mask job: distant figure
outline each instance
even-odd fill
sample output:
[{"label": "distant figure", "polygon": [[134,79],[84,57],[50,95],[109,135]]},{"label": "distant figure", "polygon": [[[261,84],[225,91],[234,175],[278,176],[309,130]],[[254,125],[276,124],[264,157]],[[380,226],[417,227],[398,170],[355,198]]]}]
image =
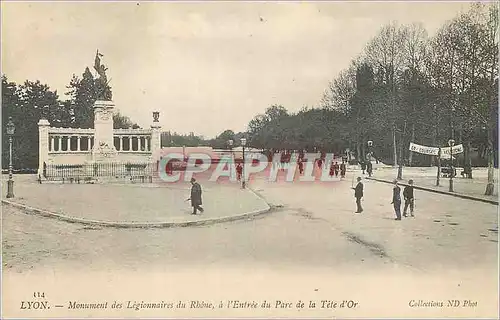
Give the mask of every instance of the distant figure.
[{"label": "distant figure", "polygon": [[343,161],[340,166],[340,170],[341,178],[345,178],[346,170],[346,165],[344,161]]},{"label": "distant figure", "polygon": [[191,200],[191,205],[193,208],[193,215],[196,215],[198,209],[202,214],[205,210],[201,207],[202,203],[202,191],[201,187],[199,183],[197,183],[195,178],[191,178],[190,182],[192,186],[191,191],[191,197],[186,200]]},{"label": "distant figure", "polygon": [[370,178],[372,175],[373,169],[371,161],[368,161],[367,164],[367,169],[366,169],[369,176]]},{"label": "distant figure", "polygon": [[303,172],[303,160],[304,159],[300,158],[298,160],[299,173],[302,174]]},{"label": "distant figure", "polygon": [[356,200],[357,210],[355,213],[360,213],[364,210],[363,209],[361,205],[361,199],[363,196],[363,184],[361,181],[361,177],[359,177],[358,176],[357,181],[358,182],[355,188],[353,188],[355,191],[355,196]]},{"label": "distant figure", "polygon": [[319,169],[320,168],[321,170],[322,166],[322,163],[323,161],[320,157],[317,161]]},{"label": "distant figure", "polygon": [[332,160],[329,172],[330,177],[331,177],[335,175],[335,165],[333,161]]},{"label": "distant figure", "polygon": [[237,181],[241,181],[241,179],[243,168],[241,164],[242,163],[238,163],[236,167],[237,179]]},{"label": "distant figure", "polygon": [[334,167],[334,172],[336,177],[338,177],[339,171],[339,166],[337,162],[335,162]]},{"label": "distant figure", "polygon": [[406,217],[407,215],[407,210],[409,205],[410,209],[410,213],[411,217],[414,217],[414,192],[413,181],[411,178],[408,182],[408,185],[404,188],[403,195],[405,200],[405,204],[403,212],[403,216]]},{"label": "distant figure", "polygon": [[360,163],[362,171],[363,176],[365,173],[366,167],[366,163],[362,160],[361,159]]},{"label": "distant figure", "polygon": [[401,190],[398,184],[398,180],[394,180],[394,183],[392,200],[391,204],[393,204],[396,215],[395,221],[396,220],[401,220],[401,203],[400,192]]}]

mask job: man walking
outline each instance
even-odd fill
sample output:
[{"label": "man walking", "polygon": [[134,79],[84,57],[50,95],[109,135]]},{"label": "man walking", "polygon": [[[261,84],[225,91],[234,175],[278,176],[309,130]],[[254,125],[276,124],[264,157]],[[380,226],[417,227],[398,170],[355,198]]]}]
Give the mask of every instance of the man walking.
[{"label": "man walking", "polygon": [[401,203],[400,192],[401,190],[398,184],[398,181],[394,179],[393,195],[391,204],[393,204],[396,215],[395,221],[396,220],[401,220]]},{"label": "man walking", "polygon": [[340,168],[341,178],[345,178],[346,170],[346,166],[344,160],[343,160],[340,166]]},{"label": "man walking", "polygon": [[365,161],[361,160],[360,161],[361,168],[362,170],[362,174],[365,175],[366,165]]},{"label": "man walking", "polygon": [[370,178],[372,175],[373,169],[371,161],[368,161],[367,164],[367,172]]},{"label": "man walking", "polygon": [[201,187],[199,183],[197,183],[195,178],[191,178],[190,182],[191,182],[192,187],[191,188],[191,197],[186,200],[191,200],[191,205],[193,208],[193,215],[196,215],[198,209],[202,214],[205,210],[201,207],[202,203],[202,199],[201,194],[202,196],[202,191]]},{"label": "man walking", "polygon": [[339,166],[337,162],[335,162],[334,167],[335,178],[336,177],[338,177],[339,171]]},{"label": "man walking", "polygon": [[361,181],[361,177],[359,177],[358,176],[357,181],[358,182],[355,188],[353,188],[355,191],[355,196],[356,200],[357,210],[355,213],[360,213],[364,210],[363,209],[361,205],[361,199],[363,196],[363,184]]},{"label": "man walking", "polygon": [[405,200],[405,204],[403,212],[403,216],[407,218],[407,213],[408,205],[410,208],[410,213],[411,217],[414,217],[414,192],[413,181],[411,178],[408,182],[408,185],[404,188],[403,195]]},{"label": "man walking", "polygon": [[303,162],[303,158],[299,158],[298,161],[298,166],[300,175],[301,174],[303,174],[303,168],[304,170],[303,164],[304,166]]},{"label": "man walking", "polygon": [[236,167],[237,179],[237,181],[241,181],[241,178],[243,170],[241,163],[238,163]]}]

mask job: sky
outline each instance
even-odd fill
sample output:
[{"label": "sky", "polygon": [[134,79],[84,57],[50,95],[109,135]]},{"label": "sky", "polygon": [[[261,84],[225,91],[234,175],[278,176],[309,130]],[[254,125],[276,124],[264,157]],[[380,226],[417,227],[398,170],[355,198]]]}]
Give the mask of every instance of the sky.
[{"label": "sky", "polygon": [[11,81],[39,80],[58,92],[62,99],[73,73],[80,76],[87,66],[96,75],[92,67],[97,49],[103,54],[102,61],[108,68],[107,74],[117,109],[143,127],[150,127],[153,111],[160,111],[160,122],[164,131],[187,133],[191,132],[211,138],[227,129],[243,132],[252,118],[274,104],[279,104],[294,112],[305,106],[318,106],[324,91],[341,70],[348,67],[351,60],[360,54],[366,44],[384,24],[394,21],[405,24],[421,21],[431,36],[445,21],[453,18],[468,7],[467,3],[433,2],[221,2],[2,2],[2,72]]}]

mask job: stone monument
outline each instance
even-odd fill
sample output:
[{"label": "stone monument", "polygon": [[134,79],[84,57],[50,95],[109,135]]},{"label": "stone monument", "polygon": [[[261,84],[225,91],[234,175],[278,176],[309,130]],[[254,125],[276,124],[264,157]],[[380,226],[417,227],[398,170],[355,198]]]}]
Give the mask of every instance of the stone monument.
[{"label": "stone monument", "polygon": [[95,84],[95,88],[97,100],[112,101],[112,94],[107,77],[106,72],[108,70],[104,64],[101,64],[101,58],[103,55],[97,50],[95,59],[94,68],[99,76]]},{"label": "stone monument", "polygon": [[94,144],[92,150],[92,160],[101,162],[104,161],[112,161],[116,158],[118,153],[114,146],[113,133],[113,119],[114,103],[110,101],[97,100],[94,104]]},{"label": "stone monument", "polygon": [[112,96],[111,91],[109,88],[106,73],[107,68],[102,64],[100,59],[103,55],[97,51],[95,59],[94,69],[95,69],[99,76],[96,82],[96,92],[97,100],[94,104],[94,127],[95,131],[94,138],[94,144],[92,150],[92,161],[112,161],[116,158],[118,153],[114,146],[113,133],[113,120],[114,104],[111,100]]}]

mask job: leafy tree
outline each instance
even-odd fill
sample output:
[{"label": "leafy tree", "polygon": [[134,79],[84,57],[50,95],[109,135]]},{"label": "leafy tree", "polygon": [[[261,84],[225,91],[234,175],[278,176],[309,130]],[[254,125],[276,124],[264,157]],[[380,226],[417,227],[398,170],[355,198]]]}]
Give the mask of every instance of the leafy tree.
[{"label": "leafy tree", "polygon": [[[106,88],[101,88],[102,84],[99,80],[94,78],[89,68],[87,67],[82,75],[81,79],[74,74],[67,88],[70,90],[66,94],[70,96],[72,107],[74,114],[74,121],[72,125],[73,127],[82,128],[93,128],[94,116],[93,106],[97,98],[98,92],[104,90],[107,96],[111,97],[111,89],[107,83]],[[118,121],[122,121],[122,119],[117,117]],[[123,123],[119,124],[123,126]]]},{"label": "leafy tree", "polygon": [[71,101],[74,112],[75,119],[72,127],[83,128],[93,128],[93,122],[94,118],[93,113],[93,106],[96,100],[96,92],[95,81],[88,67],[87,67],[84,72],[81,79],[80,79],[74,75],[73,76],[68,87],[69,90],[67,94],[71,97]]},{"label": "leafy tree", "polygon": [[133,129],[137,129],[141,127],[135,123],[133,123],[129,117],[123,115],[118,111],[116,111],[113,115],[113,128],[116,129],[128,129],[132,128]]},{"label": "leafy tree", "polygon": [[220,149],[224,149],[229,147],[228,142],[229,140],[233,140],[234,145],[238,145],[239,141],[235,141],[235,133],[231,130],[226,130],[220,134],[214,139],[210,141],[210,145],[214,148]]},{"label": "leafy tree", "polygon": [[[50,90],[49,86],[43,84],[38,81],[26,81],[21,86],[11,82],[8,82],[6,77],[2,77],[2,107],[3,125],[7,123],[8,117],[12,117],[14,123],[16,127],[15,135],[13,141],[13,163],[15,168],[38,168],[38,120],[43,117],[53,122],[60,109],[57,92]],[[4,154],[3,161],[5,168],[8,164],[8,148],[8,138],[4,133],[3,138],[3,148]]]}]

